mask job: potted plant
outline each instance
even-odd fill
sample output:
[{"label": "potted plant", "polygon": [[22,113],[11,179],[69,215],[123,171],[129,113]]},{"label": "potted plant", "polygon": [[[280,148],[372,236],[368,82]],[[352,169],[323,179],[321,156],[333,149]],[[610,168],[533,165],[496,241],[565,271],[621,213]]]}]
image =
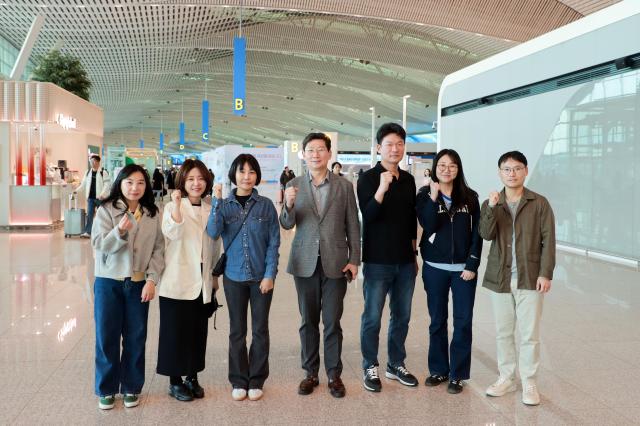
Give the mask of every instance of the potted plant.
[{"label": "potted plant", "polygon": [[92,84],[88,78],[85,70],[78,58],[66,53],[63,53],[58,50],[52,50],[46,55],[41,57],[36,68],[34,69],[32,78],[36,81],[50,82],[86,100],[89,100],[89,93]]}]

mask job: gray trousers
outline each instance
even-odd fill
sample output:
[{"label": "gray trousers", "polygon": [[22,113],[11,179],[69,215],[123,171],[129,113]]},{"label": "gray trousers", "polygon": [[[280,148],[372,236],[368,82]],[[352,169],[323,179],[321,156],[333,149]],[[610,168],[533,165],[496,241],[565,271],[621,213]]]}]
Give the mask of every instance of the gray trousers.
[{"label": "gray trousers", "polygon": [[[259,287],[261,282],[237,282],[230,279],[225,275],[223,279],[224,289],[229,315],[230,326],[229,343],[229,380],[234,388],[247,389],[262,389],[265,382],[269,375],[269,364],[268,360],[270,347],[268,320],[273,293],[261,294]],[[251,325],[252,337],[250,349],[248,353],[246,340],[247,330],[247,317],[249,306],[251,311]]]},{"label": "gray trousers", "polygon": [[332,279],[326,277],[319,258],[314,274],[310,277],[294,277],[298,298],[299,309],[301,316],[301,325],[299,330],[301,342],[301,356],[302,368],[310,375],[318,376],[320,364],[319,348],[320,338],[319,324],[321,315],[324,327],[324,362],[327,375],[330,379],[340,377],[343,367],[341,358],[343,335],[340,322],[343,312],[343,302],[347,288],[346,278]]}]

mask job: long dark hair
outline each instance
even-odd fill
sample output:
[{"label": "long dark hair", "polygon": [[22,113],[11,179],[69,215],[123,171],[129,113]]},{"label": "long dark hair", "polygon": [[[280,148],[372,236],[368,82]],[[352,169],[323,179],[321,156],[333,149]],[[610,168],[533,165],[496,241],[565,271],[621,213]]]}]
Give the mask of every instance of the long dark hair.
[{"label": "long dark hair", "polygon": [[120,200],[127,204],[126,199],[122,193],[121,188],[122,181],[127,178],[132,174],[136,172],[140,172],[144,178],[145,182],[145,191],[139,202],[144,211],[146,211],[149,217],[154,217],[159,210],[155,203],[153,191],[148,173],[144,169],[144,168],[136,164],[130,164],[121,169],[111,187],[110,195],[102,202],[105,204],[111,202],[114,208],[118,208],[117,202]]},{"label": "long dark hair", "polygon": [[446,155],[458,166],[458,171],[456,177],[453,182],[452,201],[452,208],[463,208],[466,204],[470,211],[475,207],[478,194],[468,186],[465,178],[461,159],[458,153],[452,149],[443,149],[439,151],[434,159],[431,172],[431,179],[435,182],[439,182],[437,175],[437,166],[440,159]]}]

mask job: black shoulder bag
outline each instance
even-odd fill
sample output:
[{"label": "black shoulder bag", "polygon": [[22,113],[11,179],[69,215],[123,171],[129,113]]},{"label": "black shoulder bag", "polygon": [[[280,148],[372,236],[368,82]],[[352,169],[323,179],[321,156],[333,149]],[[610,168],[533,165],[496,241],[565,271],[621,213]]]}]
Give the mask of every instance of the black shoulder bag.
[{"label": "black shoulder bag", "polygon": [[[226,253],[227,249],[226,247],[215,265],[213,269],[212,274],[215,278],[223,275],[225,270],[227,258]],[[234,236],[229,243],[227,247],[230,247],[242,229],[245,223],[248,218],[250,213],[256,202],[254,202],[250,207],[243,221],[238,230]]]}]

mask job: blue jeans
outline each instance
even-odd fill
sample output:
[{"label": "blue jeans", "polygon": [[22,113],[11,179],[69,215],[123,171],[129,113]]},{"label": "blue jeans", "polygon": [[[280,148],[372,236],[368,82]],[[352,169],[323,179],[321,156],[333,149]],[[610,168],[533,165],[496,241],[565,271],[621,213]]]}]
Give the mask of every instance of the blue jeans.
[{"label": "blue jeans", "polygon": [[[118,393],[140,394],[144,384],[145,372],[145,349],[149,303],[142,303],[140,299],[144,282],[132,282],[128,277],[125,282],[96,276],[94,287],[94,317],[96,325],[95,370],[95,393],[99,396],[114,395]],[[119,351],[122,344],[122,353]]]},{"label": "blue jeans", "polygon": [[[472,336],[472,323],[477,277],[469,281],[465,281],[460,277],[461,271],[452,272],[432,267],[425,262],[422,273],[424,285],[427,296],[428,311],[431,318],[429,329],[430,341],[428,355],[428,363],[430,374],[437,375],[449,376],[451,380],[468,380],[470,375]],[[452,294],[453,306],[453,334],[449,349],[448,342],[448,306],[450,289]]]},{"label": "blue jeans", "polygon": [[402,366],[406,357],[405,342],[408,331],[416,274],[415,263],[389,265],[368,263],[363,266],[364,279],[363,290],[365,302],[361,322],[361,349],[363,357],[363,368],[378,364],[378,358],[379,334],[381,326],[381,318],[387,295],[388,293],[390,298],[390,317],[388,333],[388,366]]},{"label": "blue jeans", "polygon": [[92,198],[87,198],[87,204],[86,223],[84,232],[91,235],[92,230],[92,226],[95,213],[95,210],[100,206],[101,202],[100,200]]}]

